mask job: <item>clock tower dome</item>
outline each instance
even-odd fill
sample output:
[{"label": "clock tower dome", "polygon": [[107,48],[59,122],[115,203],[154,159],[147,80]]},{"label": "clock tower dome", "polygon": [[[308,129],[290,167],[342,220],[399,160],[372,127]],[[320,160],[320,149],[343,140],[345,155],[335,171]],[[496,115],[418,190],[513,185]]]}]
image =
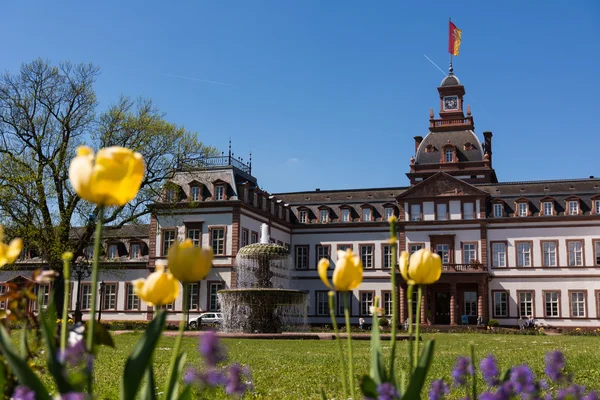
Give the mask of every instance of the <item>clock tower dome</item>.
[{"label": "clock tower dome", "polygon": [[464,118],[463,99],[465,92],[464,86],[462,86],[458,78],[454,74],[452,65],[450,65],[449,71],[449,75],[444,78],[438,90],[440,98],[440,118],[444,120],[447,119],[455,119]]}]

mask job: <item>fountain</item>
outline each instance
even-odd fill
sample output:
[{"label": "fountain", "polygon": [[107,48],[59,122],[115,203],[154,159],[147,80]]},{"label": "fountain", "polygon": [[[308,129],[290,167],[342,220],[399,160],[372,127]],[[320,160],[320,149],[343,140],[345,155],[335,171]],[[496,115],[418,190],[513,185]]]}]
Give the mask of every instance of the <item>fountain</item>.
[{"label": "fountain", "polygon": [[237,272],[237,289],[219,290],[218,296],[223,314],[222,330],[226,332],[261,333],[279,333],[292,330],[307,330],[306,318],[308,299],[308,294],[302,291],[289,289],[291,278],[291,266],[289,250],[281,246],[269,243],[268,224],[262,224],[260,243],[248,245],[240,249],[236,258]]}]

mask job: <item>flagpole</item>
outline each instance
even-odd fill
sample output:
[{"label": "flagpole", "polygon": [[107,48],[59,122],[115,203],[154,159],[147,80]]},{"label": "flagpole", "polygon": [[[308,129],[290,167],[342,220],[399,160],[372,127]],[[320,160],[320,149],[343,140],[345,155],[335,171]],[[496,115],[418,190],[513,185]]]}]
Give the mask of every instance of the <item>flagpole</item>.
[{"label": "flagpole", "polygon": [[[452,74],[453,74],[452,57],[453,53],[449,51],[449,73]],[[449,25],[451,22],[451,17],[449,17]],[[449,38],[450,41],[450,36]],[[449,34],[450,35],[450,31]]]}]

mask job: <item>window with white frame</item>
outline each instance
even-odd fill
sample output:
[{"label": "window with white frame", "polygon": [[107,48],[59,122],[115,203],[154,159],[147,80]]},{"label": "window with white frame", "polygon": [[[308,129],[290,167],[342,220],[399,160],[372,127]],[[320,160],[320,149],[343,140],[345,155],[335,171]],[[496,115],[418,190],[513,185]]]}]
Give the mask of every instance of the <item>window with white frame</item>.
[{"label": "window with white frame", "polygon": [[477,316],[478,314],[477,302],[478,302],[477,296],[477,292],[475,291],[467,291],[465,292],[464,293],[464,315],[471,316]]},{"label": "window with white frame", "polygon": [[162,255],[164,256],[168,255],[168,252],[170,248],[174,243],[176,238],[176,231],[174,230],[164,230],[162,236]]},{"label": "window with white frame", "polygon": [[209,311],[219,311],[221,310],[221,306],[218,297],[218,291],[223,289],[224,286],[223,283],[216,283],[214,282],[209,284]]},{"label": "window with white frame", "polygon": [[571,317],[586,317],[585,292],[571,292]]},{"label": "window with white frame", "polygon": [[543,202],[543,215],[548,216],[549,216],[553,215],[553,203],[548,201],[549,202]]},{"label": "window with white frame", "polygon": [[468,264],[475,261],[477,257],[476,256],[476,244],[474,243],[464,243],[463,246],[462,250],[463,254],[463,262],[464,264]]},{"label": "window with white frame", "polygon": [[523,202],[524,203],[518,203],[518,214],[520,217],[524,217],[528,215],[528,204]]},{"label": "window with white frame", "polygon": [[[594,244],[594,248],[595,254],[594,256],[596,265],[600,265],[600,241],[595,241]],[[598,308],[600,314],[600,307],[599,309]]]},{"label": "window with white frame", "polygon": [[108,249],[108,258],[111,259],[118,258],[118,245],[116,244],[109,244]]},{"label": "window with white frame", "polygon": [[191,283],[189,284],[188,285],[188,296],[189,294],[188,300],[188,304],[189,310],[198,310],[199,308],[199,284],[197,283]]},{"label": "window with white frame", "polygon": [[474,219],[474,203],[466,202],[468,203],[463,203],[463,207],[464,211],[463,216],[464,219]]},{"label": "window with white frame", "polygon": [[594,206],[595,214],[600,214],[600,200],[595,200],[594,202]]},{"label": "window with white frame", "polygon": [[258,233],[256,232],[252,232],[251,235],[251,240],[250,242],[251,244],[258,243]]},{"label": "window with white frame", "polygon": [[386,207],[385,210],[385,220],[388,221],[393,215],[394,217],[394,209],[391,207]]},{"label": "window with white frame", "polygon": [[374,292],[361,292],[360,295],[360,315],[370,315],[370,310],[373,305],[374,299]]},{"label": "window with white frame", "polygon": [[423,248],[423,244],[412,244],[412,242],[409,246],[409,254],[411,254],[411,255],[417,251],[422,249]]},{"label": "window with white frame", "polygon": [[506,244],[503,242],[492,243],[492,253],[493,267],[507,267],[506,260]]},{"label": "window with white frame", "polygon": [[81,291],[81,309],[84,310],[89,310],[91,306],[91,299],[92,295],[91,290],[91,284],[82,284]]},{"label": "window with white frame", "polygon": [[36,302],[35,300],[32,305],[34,310],[37,310],[38,301],[41,297],[41,304],[44,309],[48,306],[50,298],[50,285],[48,284],[38,284],[35,289],[36,298]]},{"label": "window with white frame", "polygon": [[495,203],[493,206],[493,211],[494,217],[498,218],[503,216],[503,204],[501,203]]},{"label": "window with white frame", "polygon": [[325,316],[329,315],[328,296],[328,292],[326,291],[317,291],[315,292],[316,296],[316,315],[319,316]]},{"label": "window with white frame", "polygon": [[555,292],[544,292],[545,304],[545,317],[559,317],[559,310],[560,292],[553,291]]},{"label": "window with white frame", "polygon": [[308,246],[296,246],[295,249],[295,263],[296,269],[308,269]]},{"label": "window with white frame", "polygon": [[447,220],[447,204],[445,203],[438,203],[436,206],[436,216],[437,220]]},{"label": "window with white frame", "polygon": [[517,242],[517,267],[531,267],[531,242]]},{"label": "window with white frame", "polygon": [[344,222],[349,222],[350,220],[350,209],[345,208],[341,210],[341,221]]},{"label": "window with white frame", "polygon": [[571,200],[570,202],[569,200],[569,215],[577,215],[579,212],[579,201],[575,200]]},{"label": "window with white frame", "polygon": [[373,245],[360,245],[360,251],[362,263],[364,268],[373,268]]},{"label": "window with white frame", "polygon": [[519,292],[519,316],[522,318],[528,318],[533,316],[533,292]]},{"label": "window with white frame", "polygon": [[372,213],[371,212],[371,208],[367,207],[366,207],[362,209],[362,220],[365,221],[371,221],[372,216],[371,218]]},{"label": "window with white frame", "polygon": [[299,211],[299,222],[302,223],[306,223],[308,218],[307,219],[308,212],[305,210],[301,210],[303,211]]},{"label": "window with white frame", "polygon": [[383,253],[383,266],[381,266],[385,269],[388,269],[392,267],[393,263],[392,256],[392,245],[383,245],[382,251]]},{"label": "window with white frame", "polygon": [[583,242],[578,240],[574,241],[567,241],[568,251],[568,266],[583,266]]},{"label": "window with white frame", "polygon": [[85,257],[89,259],[92,259],[94,255],[94,247],[93,245],[89,245],[85,247],[83,251]]},{"label": "window with white frame", "polygon": [[320,210],[320,221],[321,223],[325,223],[328,222],[328,210],[324,209],[322,210]]},{"label": "window with white frame", "polygon": [[130,258],[139,258],[142,256],[142,252],[141,248],[142,248],[140,243],[131,243],[130,248]]},{"label": "window with white frame", "polygon": [[494,316],[499,317],[508,317],[508,296],[507,292],[494,292],[494,298],[493,296],[494,304]]},{"label": "window with white frame", "polygon": [[385,316],[391,316],[393,312],[392,293],[391,291],[384,291],[386,292],[382,292],[382,305],[383,311]]},{"label": "window with white frame", "polygon": [[450,245],[448,244],[437,244],[436,247],[435,252],[441,257],[443,265],[444,264],[448,264],[450,261]]},{"label": "window with white frame", "polygon": [[449,149],[445,151],[445,162],[448,163],[452,162],[453,160],[453,151],[450,149]]},{"label": "window with white frame", "polygon": [[214,199],[217,200],[224,200],[224,197],[225,189],[224,185],[218,185],[216,186],[215,187],[215,194]]},{"label": "window with white frame", "polygon": [[176,200],[176,192],[174,188],[168,188],[166,192],[165,198],[167,202],[175,202]]},{"label": "window with white frame", "polygon": [[249,240],[249,231],[246,229],[242,229],[242,235],[241,242],[242,247],[243,247],[249,244],[248,242]]},{"label": "window with white frame", "polygon": [[545,267],[553,266],[557,266],[557,259],[556,254],[557,248],[556,242],[552,241],[542,241],[543,265]]},{"label": "window with white frame", "polygon": [[216,255],[225,255],[225,228],[212,228],[211,231],[211,238],[213,253]]},{"label": "window with white frame", "polygon": [[187,236],[192,242],[193,246],[197,247],[201,247],[201,229],[189,229],[187,232]]},{"label": "window with white frame", "polygon": [[191,186],[190,191],[190,195],[191,201],[200,201],[200,187],[198,186]]},{"label": "window with white frame", "polygon": [[323,245],[319,245],[316,247],[317,259],[317,263],[322,259],[324,258],[328,260],[330,260],[330,246]]},{"label": "window with white frame", "polygon": [[104,285],[104,295],[103,310],[116,310],[117,288],[117,283],[108,283]]},{"label": "window with white frame", "polygon": [[419,204],[414,204],[410,205],[410,220],[413,221],[420,221],[421,219],[421,205]]},{"label": "window with white frame", "polygon": [[139,297],[135,294],[134,290],[134,286],[131,284],[126,284],[126,310],[135,310],[139,309]]}]

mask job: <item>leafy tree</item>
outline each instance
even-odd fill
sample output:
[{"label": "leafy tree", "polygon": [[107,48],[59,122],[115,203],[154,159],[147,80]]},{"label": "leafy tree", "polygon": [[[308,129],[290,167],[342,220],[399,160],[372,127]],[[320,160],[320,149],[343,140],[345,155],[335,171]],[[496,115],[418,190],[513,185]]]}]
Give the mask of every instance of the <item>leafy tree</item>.
[{"label": "leafy tree", "polygon": [[[81,200],[72,189],[68,180],[68,167],[78,145],[86,144],[96,149],[109,146],[123,146],[139,152],[144,156],[147,172],[137,198],[123,207],[111,207],[105,210],[105,224],[117,227],[142,220],[150,213],[147,206],[159,193],[178,163],[186,163],[215,153],[215,149],[206,146],[198,140],[197,134],[167,121],[149,99],[133,101],[127,97],[122,97],[106,110],[97,113],[98,104],[93,86],[100,70],[92,64],[74,65],[66,61],[57,65],[39,59],[22,65],[18,74],[5,73],[0,78],[0,224],[6,226],[8,235],[22,237],[27,248],[36,252],[52,269],[60,271],[62,267],[61,254],[68,250],[77,254],[90,243],[94,230],[94,220],[98,210],[96,206]],[[57,309],[61,311],[64,285],[60,277],[56,283]],[[76,240],[69,236],[72,226],[84,226]]]}]

